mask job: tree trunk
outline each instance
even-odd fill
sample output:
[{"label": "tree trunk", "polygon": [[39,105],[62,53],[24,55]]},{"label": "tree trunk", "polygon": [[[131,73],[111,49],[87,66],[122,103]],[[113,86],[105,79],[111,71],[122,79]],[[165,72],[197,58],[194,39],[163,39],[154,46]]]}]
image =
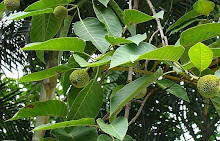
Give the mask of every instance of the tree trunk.
[{"label": "tree trunk", "polygon": [[[57,81],[58,76],[55,76],[48,79],[43,80],[42,82],[40,96],[39,101],[43,101],[52,100],[54,97],[56,89]],[[56,51],[51,51],[47,53],[46,64],[46,69],[57,66],[58,64],[58,52]],[[49,117],[50,116],[38,116],[36,119],[35,127],[39,126],[40,125],[48,123]],[[37,141],[41,138],[39,137],[44,137],[45,133],[45,131],[38,131],[33,133],[32,141]]]},{"label": "tree trunk", "polygon": [[202,141],[210,141],[211,134],[211,130],[213,129],[210,128],[210,124],[209,119],[210,121],[209,117],[210,119],[209,112],[209,99],[205,99],[205,103],[204,114],[203,113],[204,117],[204,120],[202,132]]}]

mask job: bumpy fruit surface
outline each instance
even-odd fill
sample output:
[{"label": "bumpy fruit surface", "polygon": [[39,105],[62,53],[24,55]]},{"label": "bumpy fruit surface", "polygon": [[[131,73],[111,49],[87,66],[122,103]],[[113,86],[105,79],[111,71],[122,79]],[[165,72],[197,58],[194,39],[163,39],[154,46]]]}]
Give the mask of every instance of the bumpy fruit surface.
[{"label": "bumpy fruit surface", "polygon": [[145,88],[143,89],[136,95],[135,99],[139,99],[145,96],[147,91],[147,89]]},{"label": "bumpy fruit surface", "polygon": [[197,85],[198,90],[201,95],[206,98],[211,98],[217,95],[220,91],[220,87],[219,80],[216,76],[212,75],[206,75],[202,77],[201,77],[198,82]]},{"label": "bumpy fruit surface", "polygon": [[19,9],[20,5],[20,0],[4,0],[4,5],[6,9],[10,11],[14,11],[18,9]]},{"label": "bumpy fruit surface", "polygon": [[68,13],[67,7],[66,9],[64,6],[57,6],[54,10],[53,12],[54,16],[60,19],[63,19],[67,17]]},{"label": "bumpy fruit surface", "polygon": [[77,70],[73,71],[70,75],[70,77],[69,77],[71,82],[73,86],[77,88],[81,88],[85,87],[88,83],[90,78],[89,77],[88,73],[84,70]]}]

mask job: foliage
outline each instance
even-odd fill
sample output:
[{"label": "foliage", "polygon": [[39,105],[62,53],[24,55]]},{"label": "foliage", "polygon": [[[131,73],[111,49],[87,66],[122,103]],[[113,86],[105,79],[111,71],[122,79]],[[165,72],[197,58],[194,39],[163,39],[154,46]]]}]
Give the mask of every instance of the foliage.
[{"label": "foliage", "polygon": [[[56,116],[49,118],[57,123],[37,126],[34,130],[41,130],[52,129],[49,136],[53,135],[57,140],[84,140],[87,135],[92,136],[86,140],[115,140],[168,140],[183,139],[186,131],[195,140],[217,140],[217,128],[219,120],[219,94],[210,99],[205,99],[198,94],[196,87],[199,77],[209,74],[215,74],[218,78],[218,57],[220,57],[218,36],[220,36],[219,10],[220,5],[217,1],[213,2],[202,0],[192,2],[186,1],[184,6],[177,1],[154,2],[153,6],[158,10],[162,7],[163,11],[156,13],[148,1],[140,0],[138,6],[135,0],[133,9],[127,9],[133,4],[126,1],[102,0],[75,0],[56,0],[52,1],[46,0],[41,0],[25,7],[20,11],[12,14],[7,18],[17,20],[32,17],[30,35],[30,41],[22,49],[28,52],[36,51],[34,64],[40,64],[39,68],[33,67],[35,72],[22,77],[19,82],[43,81],[41,90],[45,90],[48,97],[53,90],[52,87],[58,79],[63,90],[56,93],[67,97],[63,101],[55,100],[29,103],[18,111],[11,120],[28,117],[45,116]],[[91,80],[84,88],[77,88],[72,86],[68,76],[74,69],[87,69]],[[54,16],[53,10],[58,5],[67,6],[69,16],[62,20]],[[147,95],[139,100],[134,99],[143,89],[147,89]]]}]

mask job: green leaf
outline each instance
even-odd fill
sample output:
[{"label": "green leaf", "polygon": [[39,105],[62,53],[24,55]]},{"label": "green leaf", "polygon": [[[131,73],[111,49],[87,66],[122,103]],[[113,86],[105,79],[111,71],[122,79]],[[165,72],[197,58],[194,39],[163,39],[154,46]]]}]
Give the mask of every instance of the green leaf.
[{"label": "green leaf", "polygon": [[5,8],[3,0],[0,4],[0,17],[2,15],[5,9]]},{"label": "green leaf", "polygon": [[29,74],[24,76],[19,79],[19,83],[24,82],[38,81],[41,80],[46,79],[51,77],[56,76],[64,72],[70,70],[75,68],[73,68],[67,65],[59,65],[61,66],[57,66],[52,68],[47,69],[37,72]]},{"label": "green leaf", "polygon": [[60,37],[67,37],[71,23],[72,22],[73,16],[69,16],[69,14],[64,20],[64,25],[60,34]]},{"label": "green leaf", "polygon": [[118,139],[123,140],[125,136],[128,129],[128,122],[126,118],[122,117],[120,117],[116,118],[111,124],[105,124],[103,120],[99,118],[98,120],[97,118],[97,123],[104,132],[108,134],[117,138]]},{"label": "green leaf", "polygon": [[220,23],[211,23],[209,24],[205,24],[194,27],[187,30],[182,33],[180,38],[180,42],[182,46],[186,47],[190,47],[195,44],[199,42],[200,42],[213,38],[217,36],[220,36]]},{"label": "green leaf", "polygon": [[211,48],[211,49],[213,53],[213,57],[215,58],[220,57],[220,48]]},{"label": "green leaf", "polygon": [[23,12],[17,12],[13,14],[11,14],[8,18],[8,19],[13,20],[19,20],[27,17],[39,15],[47,13],[52,13],[53,11],[54,10],[50,8],[46,8],[48,9],[44,9],[35,11],[26,12],[22,11]]},{"label": "green leaf", "polygon": [[87,86],[81,90],[73,102],[71,106],[70,104],[70,111],[68,115],[68,119],[72,119],[89,118],[94,118],[97,116],[102,105],[103,99],[103,91],[101,87],[97,81],[96,80],[91,80]]},{"label": "green leaf", "polygon": [[160,13],[155,14],[155,16],[150,16],[140,11],[133,9],[126,9],[124,12],[124,21],[127,26],[129,26],[131,24],[136,24],[146,22],[156,18],[162,18],[163,14],[163,12],[158,12]]},{"label": "green leaf", "polygon": [[212,12],[214,10],[215,4],[213,2],[205,0],[198,0],[195,4],[194,2],[193,8],[195,11],[201,14],[208,16],[210,12]]},{"label": "green leaf", "polygon": [[99,136],[97,141],[114,141],[112,138],[104,134],[103,134]]},{"label": "green leaf", "polygon": [[133,62],[139,58],[139,56],[140,56],[155,49],[156,48],[152,45],[144,42],[141,42],[138,46],[134,44],[129,44],[122,46],[115,51],[115,53],[114,53],[110,64],[110,68],[111,68],[127,63]]},{"label": "green leaf", "polygon": [[64,128],[55,129],[51,131],[51,134],[56,137],[59,141],[97,141],[98,135],[97,131],[95,127],[75,127],[72,129],[68,130]]},{"label": "green leaf", "polygon": [[107,6],[107,5],[109,1],[110,0],[97,0],[104,5],[106,8]]},{"label": "green leaf", "polygon": [[74,120],[68,121],[57,123],[50,123],[41,125],[33,129],[32,131],[48,130],[52,129],[61,128],[69,127],[74,126],[94,126],[95,120],[92,118],[82,118],[84,119]]},{"label": "green leaf", "polygon": [[18,119],[30,117],[43,116],[56,116],[63,117],[67,116],[67,107],[65,103],[61,101],[57,100],[48,100],[50,101],[39,102],[35,102],[27,105],[19,110],[11,119],[7,120],[8,121],[16,120]]},{"label": "green leaf", "polygon": [[47,137],[45,138],[40,138],[40,140],[38,141],[58,141],[58,140],[51,137]]},{"label": "green leaf", "polygon": [[141,34],[143,35],[139,34],[135,35],[131,37],[126,38],[131,41],[137,45],[141,44],[139,43],[143,41],[147,38],[146,32],[145,34]]},{"label": "green leaf", "polygon": [[122,10],[114,0],[110,0],[109,5],[110,3],[110,5],[113,9],[121,21],[122,22],[124,23],[124,14]]},{"label": "green leaf", "polygon": [[211,99],[212,102],[214,106],[215,107],[218,114],[220,117],[220,92],[218,95],[212,98]]},{"label": "green leaf", "polygon": [[165,46],[154,50],[144,54],[139,57],[138,60],[146,59],[149,60],[163,60],[174,61],[178,61],[180,57],[181,57],[184,52],[184,48],[181,46],[173,46],[169,45],[171,46]]},{"label": "green leaf", "polygon": [[45,64],[46,64],[45,59],[44,57],[45,53],[44,51],[35,51],[37,56],[40,60],[42,62]]},{"label": "green leaf", "polygon": [[[132,137],[128,135],[127,134],[123,140],[124,141],[134,141]],[[121,141],[117,139],[116,139],[116,141]]]},{"label": "green leaf", "polygon": [[115,112],[121,107],[123,106],[128,102],[134,98],[139,92],[150,85],[155,81],[161,76],[163,75],[163,73],[161,69],[158,69],[156,72],[151,75],[144,76],[138,79],[137,79],[130,83],[126,85],[115,94],[115,96],[113,96],[111,101],[110,104],[110,115],[111,115]]},{"label": "green leaf", "polygon": [[69,0],[40,0],[28,6],[24,11],[30,11],[42,9],[49,8],[54,8],[59,5],[67,5],[69,2]]},{"label": "green leaf", "polygon": [[82,67],[95,67],[107,64],[111,60],[112,56],[109,55],[104,57],[101,59],[97,61],[92,63],[88,63],[85,59],[80,56],[76,54],[73,54],[74,58],[78,64]]},{"label": "green leaf", "polygon": [[218,69],[215,73],[215,77],[216,75],[219,79],[220,77],[220,69]]},{"label": "green leaf", "polygon": [[211,48],[220,48],[220,39],[218,39],[218,40],[210,45],[208,46]]},{"label": "green leaf", "polygon": [[192,10],[193,11],[189,11],[189,12],[185,14],[180,18],[173,24],[167,29],[167,32],[175,28],[181,24],[193,18],[200,16],[202,14],[197,13],[196,11]]},{"label": "green leaf", "polygon": [[93,5],[94,10],[96,15],[100,22],[102,22],[105,26],[109,34],[109,35],[116,36],[120,36],[122,33],[122,28],[121,24],[119,20],[115,14],[110,8],[106,8],[100,5],[101,6],[97,6]]},{"label": "green leaf", "polygon": [[33,16],[31,23],[31,31],[30,35],[32,43],[33,42],[42,42],[48,40],[52,38],[56,35],[60,28],[62,23],[62,20],[58,19],[51,13],[52,14],[44,14],[36,16]]},{"label": "green leaf", "polygon": [[167,79],[163,79],[161,80],[157,80],[156,82],[158,85],[159,86],[163,89],[170,88],[166,90],[168,92],[176,96],[177,97],[186,101],[189,102],[189,98],[188,97],[185,89],[181,86],[177,84],[173,84],[176,83]]},{"label": "green leaf", "polygon": [[105,38],[112,46],[119,45],[129,43],[133,43],[133,41],[126,39],[122,37],[117,37],[106,35],[105,34]]},{"label": "green leaf", "polygon": [[43,42],[31,43],[26,45],[22,50],[44,50],[61,51],[72,51],[83,52],[86,44],[85,43],[82,39],[74,37],[60,37],[62,38],[57,38],[53,39]]},{"label": "green leaf", "polygon": [[75,34],[82,38],[83,39],[87,41],[91,41],[96,47],[100,52],[104,54],[108,49],[110,45],[105,39],[104,37],[107,33],[107,32],[102,24],[95,18],[86,18],[86,19],[76,22],[73,27],[74,29]]},{"label": "green leaf", "polygon": [[188,51],[189,57],[191,61],[200,71],[201,72],[207,68],[211,63],[213,58],[213,53],[211,49],[207,46],[202,43],[197,43],[197,44],[190,48],[189,53]]}]

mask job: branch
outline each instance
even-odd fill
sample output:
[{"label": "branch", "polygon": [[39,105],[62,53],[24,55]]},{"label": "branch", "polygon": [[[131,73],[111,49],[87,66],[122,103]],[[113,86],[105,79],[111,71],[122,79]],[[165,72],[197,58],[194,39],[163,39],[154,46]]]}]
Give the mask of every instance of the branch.
[{"label": "branch", "polygon": [[154,36],[160,31],[159,29],[155,31],[151,36],[149,40],[150,45],[152,41]]},{"label": "branch", "polygon": [[[161,24],[160,19],[156,18],[155,20],[156,20],[158,27],[158,28],[160,32],[163,46],[164,46],[168,45],[168,41],[166,36],[165,35],[163,31],[163,28]],[[150,0],[146,0],[154,16],[156,13],[156,12],[154,7],[151,1]]]},{"label": "branch", "polygon": [[145,98],[140,107],[137,113],[133,119],[128,123],[128,126],[135,122],[136,120],[139,116],[140,115],[145,104],[149,98],[153,93],[155,90],[160,89],[158,88],[157,88],[153,90],[149,92],[149,93]]},{"label": "branch", "polygon": [[109,71],[109,69],[107,69],[103,74],[103,75],[100,81],[99,82],[100,85],[102,85],[102,81],[103,82],[105,77]]}]

